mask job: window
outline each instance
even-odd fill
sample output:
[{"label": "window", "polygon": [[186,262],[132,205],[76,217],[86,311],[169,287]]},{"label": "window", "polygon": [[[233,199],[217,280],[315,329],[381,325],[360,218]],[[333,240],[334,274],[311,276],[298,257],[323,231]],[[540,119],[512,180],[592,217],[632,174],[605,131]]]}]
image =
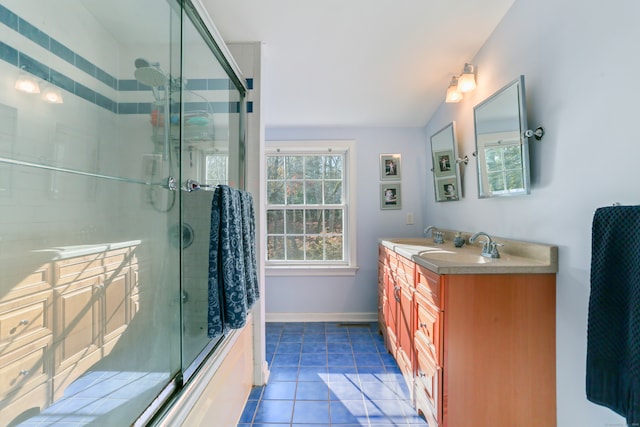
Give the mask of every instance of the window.
[{"label": "window", "polygon": [[355,229],[352,225],[355,208],[349,196],[353,194],[355,179],[351,176],[349,163],[354,151],[353,142],[335,142],[301,141],[297,142],[269,142],[266,157],[267,232],[266,245],[266,261],[269,268],[282,274],[286,268],[287,274],[297,274],[301,268],[308,275],[312,270],[326,274],[331,271],[354,272],[355,252]]},{"label": "window", "polygon": [[213,187],[220,185],[228,185],[228,164],[229,160],[227,154],[206,154],[205,159],[205,165],[206,185]]},{"label": "window", "polygon": [[495,194],[506,193],[519,193],[524,191],[524,179],[522,169],[522,155],[521,146],[518,142],[514,144],[502,143],[487,145],[485,151],[487,178],[491,192]]}]

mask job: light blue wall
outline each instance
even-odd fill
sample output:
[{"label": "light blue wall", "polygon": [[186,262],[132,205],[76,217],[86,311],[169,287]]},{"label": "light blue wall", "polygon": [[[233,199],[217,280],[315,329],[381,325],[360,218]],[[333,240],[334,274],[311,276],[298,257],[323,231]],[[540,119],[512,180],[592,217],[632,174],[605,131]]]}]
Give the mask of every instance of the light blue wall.
[{"label": "light blue wall", "polygon": [[[267,277],[265,285],[265,297],[267,320],[275,316],[279,318],[355,320],[374,317],[377,312],[377,241],[378,237],[421,235],[423,221],[422,216],[425,187],[431,186],[430,173],[426,168],[426,142],[423,129],[417,128],[267,128],[265,140],[355,140],[357,156],[355,165],[357,174],[356,193],[357,222],[357,263],[360,268],[356,275],[351,277]],[[379,194],[379,160],[380,154],[401,154],[401,188],[403,197],[401,210],[380,210]],[[406,217],[409,212],[414,213],[414,225],[406,225]]]},{"label": "light blue wall", "polygon": [[[478,69],[478,89],[459,104],[442,104],[422,132],[412,129],[267,129],[267,139],[296,138],[355,138],[358,142],[358,258],[361,269],[356,277],[343,279],[269,278],[266,283],[267,312],[370,311],[375,305],[376,237],[392,235],[400,236],[417,235],[426,224],[472,231],[482,230],[494,235],[559,245],[560,265],[557,280],[557,398],[559,427],[624,425],[623,419],[607,409],[588,402],[585,395],[586,330],[591,246],[591,222],[595,208],[617,202],[625,204],[640,204],[640,167],[640,143],[637,138],[640,86],[626,83],[636,79],[640,63],[637,46],[640,35],[640,2],[595,0],[588,5],[576,0],[516,0],[515,4],[473,60]],[[474,151],[473,106],[521,74],[525,74],[530,127],[544,126],[546,134],[542,142],[531,142],[532,195],[510,199],[477,199],[476,167],[472,160],[463,176],[464,197],[460,202],[435,204],[426,151],[429,136],[452,120],[456,121],[460,153],[470,155]],[[397,151],[403,154],[403,182],[406,204],[401,212],[382,212],[378,210],[378,154]],[[405,213],[414,210],[416,222],[414,228],[404,225]],[[473,58],[460,58],[461,64]]]},{"label": "light blue wall", "polygon": [[595,427],[627,425],[610,410],[587,402],[585,395],[585,372],[587,309],[590,286],[591,225],[594,209],[617,202],[625,204],[640,204],[638,159],[640,155],[640,144],[637,139],[640,86],[627,83],[637,78],[640,56],[636,55],[640,31],[637,20],[640,15],[640,4],[636,2],[597,0],[586,5],[576,0],[516,0],[514,5],[473,61],[478,67],[478,89],[459,104],[443,104],[427,125],[426,134],[430,135],[451,120],[456,120],[460,151],[470,155],[474,150],[473,123],[473,106],[519,75],[525,74],[530,127],[544,126],[546,133],[541,142],[530,141],[533,173],[531,195],[512,199],[477,199],[476,164],[470,164],[464,177],[465,198],[457,203],[435,204],[430,186],[424,196],[424,213],[437,225],[473,231],[482,230],[494,235],[558,245],[560,265],[557,280],[557,383],[558,427],[584,426]]}]

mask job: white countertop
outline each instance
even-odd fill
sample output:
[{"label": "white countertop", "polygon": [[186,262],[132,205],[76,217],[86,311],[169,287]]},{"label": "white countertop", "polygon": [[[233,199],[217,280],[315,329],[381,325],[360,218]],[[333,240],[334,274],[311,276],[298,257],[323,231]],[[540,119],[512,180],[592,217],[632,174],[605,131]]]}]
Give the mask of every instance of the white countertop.
[{"label": "white countertop", "polygon": [[139,240],[130,240],[132,241],[113,242],[90,244],[65,246],[53,247],[45,249],[32,251],[38,253],[50,253],[52,256],[51,260],[60,260],[97,253],[139,245],[142,242]]},{"label": "white countertop", "polygon": [[472,245],[468,244],[469,233],[462,233],[466,243],[460,248],[456,248],[452,242],[455,232],[447,230],[439,230],[445,232],[445,244],[435,244],[431,238],[380,238],[379,243],[400,255],[438,274],[527,274],[556,273],[558,269],[558,246],[510,240],[497,237],[491,239],[504,245],[500,250],[500,258],[489,258],[481,256],[482,248],[482,243],[477,241]]}]

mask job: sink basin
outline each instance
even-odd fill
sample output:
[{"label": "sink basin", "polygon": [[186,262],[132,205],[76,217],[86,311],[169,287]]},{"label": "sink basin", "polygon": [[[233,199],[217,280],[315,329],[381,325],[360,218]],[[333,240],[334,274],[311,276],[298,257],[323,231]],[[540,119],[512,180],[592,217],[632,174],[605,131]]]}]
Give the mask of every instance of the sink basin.
[{"label": "sink basin", "polygon": [[427,260],[433,260],[441,262],[460,264],[481,264],[495,262],[499,259],[493,259],[466,252],[440,251],[426,251],[418,254],[417,256]]},{"label": "sink basin", "polygon": [[417,237],[413,238],[397,238],[385,239],[385,241],[391,244],[398,245],[420,246],[423,247],[430,247],[435,245],[432,238],[422,238]]}]

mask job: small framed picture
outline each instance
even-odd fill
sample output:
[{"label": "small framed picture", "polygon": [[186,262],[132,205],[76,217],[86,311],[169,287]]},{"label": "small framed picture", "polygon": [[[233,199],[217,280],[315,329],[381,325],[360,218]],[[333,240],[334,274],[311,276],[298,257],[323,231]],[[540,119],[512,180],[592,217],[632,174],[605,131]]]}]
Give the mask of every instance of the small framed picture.
[{"label": "small framed picture", "polygon": [[454,174],[455,161],[452,149],[445,151],[434,152],[434,171],[436,176],[445,176]]},{"label": "small framed picture", "polygon": [[459,200],[459,195],[457,186],[457,182],[455,177],[450,177],[436,180],[436,201],[450,201]]},{"label": "small framed picture", "polygon": [[384,210],[393,209],[401,209],[401,187],[400,183],[384,183],[380,185],[380,209]]},{"label": "small framed picture", "polygon": [[401,176],[401,158],[400,154],[380,154],[380,180],[400,180]]}]

